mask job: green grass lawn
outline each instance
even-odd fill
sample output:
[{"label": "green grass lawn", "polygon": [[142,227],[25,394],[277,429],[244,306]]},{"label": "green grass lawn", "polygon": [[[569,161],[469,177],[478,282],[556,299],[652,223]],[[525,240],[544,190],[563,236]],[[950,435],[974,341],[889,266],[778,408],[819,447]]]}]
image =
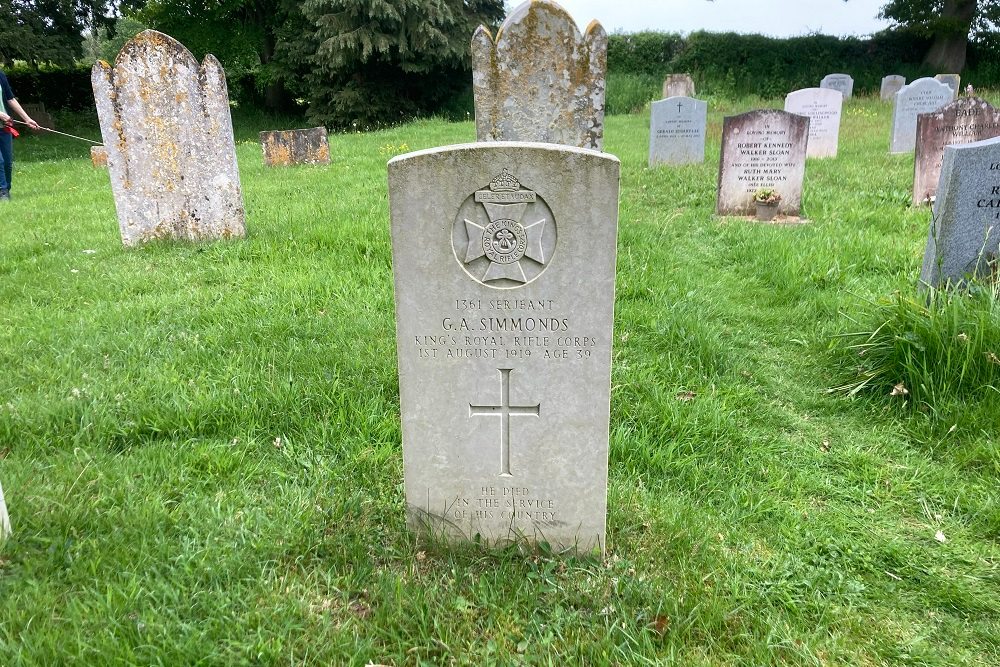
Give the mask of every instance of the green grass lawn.
[{"label": "green grass lawn", "polygon": [[[608,118],[605,148],[622,159],[611,435],[608,557],[603,561],[553,559],[520,551],[442,550],[419,546],[405,528],[385,162],[396,153],[474,140],[473,123],[420,122],[377,133],[331,136],[332,166],[265,170],[252,128],[238,127],[238,154],[248,217],[248,239],[199,245],[159,243],[127,251],[121,246],[107,173],[90,167],[85,144],[43,136],[18,142],[13,201],[0,209],[0,475],[16,534],[0,547],[0,665],[94,664],[681,665],[999,665],[1000,661],[1000,394],[988,384],[923,402],[878,387],[850,397],[826,389],[852,382],[854,361],[837,336],[879,327],[877,303],[895,294],[914,295],[930,212],[908,207],[913,157],[888,155],[889,105],[858,99],[846,105],[838,159],[808,162],[803,203],[810,225],[779,227],[713,217],[722,114],[744,111],[760,101],[711,100],[707,162],[693,167],[646,169],[649,113]],[[94,124],[81,124],[77,133],[97,136]]]}]

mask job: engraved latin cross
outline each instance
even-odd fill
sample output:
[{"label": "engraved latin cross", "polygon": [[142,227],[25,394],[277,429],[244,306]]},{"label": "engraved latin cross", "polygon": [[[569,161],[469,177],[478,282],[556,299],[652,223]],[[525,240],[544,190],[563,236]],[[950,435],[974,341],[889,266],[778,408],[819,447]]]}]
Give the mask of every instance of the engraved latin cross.
[{"label": "engraved latin cross", "polygon": [[499,405],[474,405],[470,403],[470,416],[491,416],[495,415],[501,417],[501,429],[500,433],[501,447],[500,453],[501,465],[500,476],[512,476],[510,466],[510,417],[515,416],[540,416],[540,403],[532,406],[510,405],[510,375],[513,369],[498,369],[501,374],[501,399]]}]

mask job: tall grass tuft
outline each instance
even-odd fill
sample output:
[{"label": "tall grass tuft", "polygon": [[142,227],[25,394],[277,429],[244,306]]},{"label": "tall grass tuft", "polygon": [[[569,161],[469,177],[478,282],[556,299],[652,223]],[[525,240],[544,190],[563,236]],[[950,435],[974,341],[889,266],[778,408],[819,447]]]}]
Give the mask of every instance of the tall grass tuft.
[{"label": "tall grass tuft", "polygon": [[1000,380],[1000,284],[974,283],[962,290],[928,288],[925,292],[915,295],[897,294],[873,305],[865,319],[875,324],[862,330],[838,336],[837,344],[851,370],[852,380],[830,391],[842,391],[851,396],[866,392],[897,397],[919,408],[935,408],[943,402],[981,397],[986,392],[997,393]]}]

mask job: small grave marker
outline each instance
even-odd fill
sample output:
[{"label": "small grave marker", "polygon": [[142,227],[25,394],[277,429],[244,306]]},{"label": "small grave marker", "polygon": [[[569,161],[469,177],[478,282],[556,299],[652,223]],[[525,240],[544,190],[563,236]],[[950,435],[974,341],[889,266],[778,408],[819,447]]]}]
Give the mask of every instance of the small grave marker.
[{"label": "small grave marker", "polygon": [[904,153],[913,151],[915,146],[917,115],[934,111],[952,100],[952,91],[947,85],[929,77],[925,77],[909,83],[898,91],[895,98],[890,139],[890,153]]},{"label": "small grave marker", "polygon": [[288,166],[300,164],[330,164],[331,160],[327,132],[324,126],[315,128],[279,131],[266,131],[260,132],[259,137],[262,148],[265,166]]},{"label": "small grave marker", "polygon": [[900,75],[887,75],[882,80],[880,90],[880,99],[883,101],[893,101],[897,92],[906,84],[906,78]]},{"label": "small grave marker", "polygon": [[836,157],[838,150],[840,122],[844,96],[834,89],[810,88],[791,92],[785,99],[785,111],[796,114],[806,116],[810,119],[807,157],[816,158],[825,158]]},{"label": "small grave marker", "polygon": [[663,82],[662,98],[681,97],[693,98],[695,95],[695,86],[692,77],[688,74],[669,74]]},{"label": "small grave marker", "polygon": [[716,213],[720,215],[751,215],[755,213],[754,194],[761,188],[775,189],[782,198],[778,211],[779,215],[798,216],[801,211],[801,199],[810,121],[807,117],[778,110],[755,110],[724,119],[718,183]]},{"label": "small grave marker", "polygon": [[822,80],[819,87],[837,90],[842,93],[845,99],[851,98],[853,95],[854,80],[850,75],[841,73],[835,73],[825,76]]},{"label": "small grave marker", "polygon": [[651,116],[649,158],[649,165],[665,164],[678,165],[704,162],[707,114],[707,102],[688,97],[672,97],[667,99],[654,102],[651,106]]}]

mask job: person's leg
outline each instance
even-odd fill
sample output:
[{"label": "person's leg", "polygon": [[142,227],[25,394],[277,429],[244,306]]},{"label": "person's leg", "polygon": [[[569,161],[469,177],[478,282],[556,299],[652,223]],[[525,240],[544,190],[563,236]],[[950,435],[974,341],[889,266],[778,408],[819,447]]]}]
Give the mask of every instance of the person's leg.
[{"label": "person's leg", "polygon": [[11,186],[12,173],[13,169],[13,139],[12,135],[6,132],[0,132],[0,193],[4,194],[8,194]]}]

